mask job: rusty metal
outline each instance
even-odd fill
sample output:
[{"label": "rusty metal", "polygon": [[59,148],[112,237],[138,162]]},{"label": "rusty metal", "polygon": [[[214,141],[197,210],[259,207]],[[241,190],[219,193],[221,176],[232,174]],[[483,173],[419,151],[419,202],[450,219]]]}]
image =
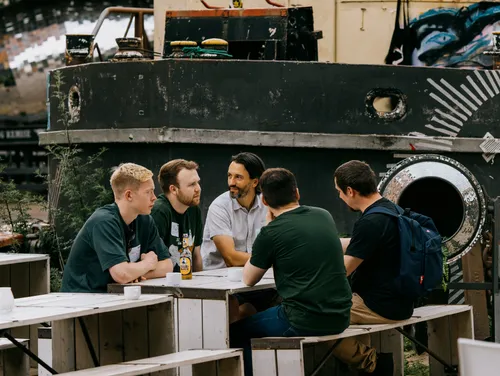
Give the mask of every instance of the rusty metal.
[{"label": "rusty metal", "polygon": [[286,6],[275,2],[271,0],[266,0],[266,4],[267,3],[275,7],[284,7]]},{"label": "rusty metal", "polygon": [[202,0],[199,1],[208,9],[224,9],[224,7],[213,6],[209,5],[206,1]]},{"label": "rusty metal", "polygon": [[146,58],[141,47],[142,42],[140,38],[130,37],[126,38],[116,38],[116,42],[118,45],[118,50],[114,56],[109,61],[113,62],[132,61],[143,60]]},{"label": "rusty metal", "polygon": [[[141,39],[141,48],[144,49],[149,47],[149,41],[145,32],[144,31],[144,15],[147,14],[154,15],[154,9],[150,8],[121,7],[108,7],[103,10],[100,15],[95,27],[92,32],[93,35],[96,36],[100,29],[105,19],[111,14],[132,14],[135,19],[135,24],[134,37]],[[128,35],[128,27],[126,32]]]},{"label": "rusty metal", "polygon": [[485,55],[491,55],[493,58],[492,70],[496,70],[500,69],[500,31],[493,31],[492,34],[493,47],[491,50],[487,51],[484,52]]},{"label": "rusty metal", "polygon": [[94,56],[93,54],[95,49],[97,49],[100,61],[103,61],[100,50],[97,43],[95,43],[95,35],[89,34],[66,34],[65,62],[67,66],[76,65],[85,63],[92,62]]},{"label": "rusty metal", "polygon": [[173,41],[169,44],[171,45],[172,53],[168,55],[168,58],[185,58],[189,57],[183,50],[183,48],[187,47],[196,48],[197,46],[197,42],[193,41]]},{"label": "rusty metal", "polygon": [[130,17],[129,22],[127,26],[126,30],[124,34],[124,37],[127,37],[131,25],[133,20],[134,20],[135,16],[132,14]]}]

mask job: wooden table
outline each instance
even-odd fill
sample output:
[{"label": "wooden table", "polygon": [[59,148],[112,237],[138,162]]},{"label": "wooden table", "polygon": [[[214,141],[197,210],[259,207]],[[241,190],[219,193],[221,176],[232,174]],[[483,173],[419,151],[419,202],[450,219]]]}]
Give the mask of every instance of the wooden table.
[{"label": "wooden table", "polygon": [[[275,289],[274,279],[266,278],[261,280],[257,285],[250,287],[241,282],[232,282],[222,275],[217,276],[209,275],[205,272],[196,272],[191,280],[182,280],[180,287],[167,286],[165,278],[154,279],[135,284],[141,286],[143,294],[171,294],[175,296],[174,305],[174,315],[177,344],[177,351],[192,349],[224,349],[229,348],[229,299],[230,295],[246,292],[270,289]],[[116,284],[109,284],[107,292],[116,293],[122,292],[124,285]],[[191,375],[190,369],[181,368],[181,375]],[[215,271],[207,271],[211,274]]]},{"label": "wooden table", "polygon": [[[50,255],[42,254],[1,253],[0,253],[0,287],[11,287],[13,294],[15,298],[20,298],[50,293]],[[30,347],[32,351],[37,352],[38,344],[37,326],[18,327],[12,330],[12,334],[17,337],[30,339]]]},{"label": "wooden table", "polygon": [[[193,273],[193,275],[206,276],[223,277],[227,277],[228,269],[229,268],[223,268],[219,269],[209,270],[198,272]],[[274,276],[273,269],[271,268],[266,271],[266,272],[263,277],[263,279],[273,279],[274,281]]]},{"label": "wooden table", "polygon": [[58,373],[94,367],[90,349],[85,340],[81,325],[78,318],[82,318],[85,327],[100,365],[112,364],[171,353],[175,351],[172,297],[167,295],[148,295],[142,294],[139,300],[126,300],[123,295],[110,294],[55,293],[16,299],[14,311],[7,314],[0,314],[0,331],[13,328],[47,322],[52,322],[52,366]]}]

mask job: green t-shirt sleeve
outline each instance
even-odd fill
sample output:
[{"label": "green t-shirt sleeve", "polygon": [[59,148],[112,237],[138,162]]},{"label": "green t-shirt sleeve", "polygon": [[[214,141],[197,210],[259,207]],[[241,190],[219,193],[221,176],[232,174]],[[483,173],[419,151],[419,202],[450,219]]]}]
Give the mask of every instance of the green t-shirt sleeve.
[{"label": "green t-shirt sleeve", "polygon": [[201,246],[203,238],[203,230],[202,215],[200,207],[196,207],[196,214],[195,218],[196,222],[195,227],[196,228],[194,245],[195,247],[200,246]]},{"label": "green t-shirt sleeve", "polygon": [[147,252],[153,251],[157,254],[159,262],[160,261],[170,258],[170,254],[161,237],[160,237],[158,228],[153,219],[150,219],[149,230],[150,230],[148,239],[149,239],[147,250]]},{"label": "green t-shirt sleeve", "polygon": [[102,271],[106,271],[112,267],[123,262],[128,262],[122,231],[118,224],[117,224],[112,221],[104,221],[94,225],[92,232],[92,245],[98,257]]},{"label": "green t-shirt sleeve", "polygon": [[254,242],[252,248],[252,253],[251,257],[250,262],[253,266],[263,269],[269,269],[273,265],[275,258],[275,253],[273,243],[271,238],[264,226],[261,230]]}]

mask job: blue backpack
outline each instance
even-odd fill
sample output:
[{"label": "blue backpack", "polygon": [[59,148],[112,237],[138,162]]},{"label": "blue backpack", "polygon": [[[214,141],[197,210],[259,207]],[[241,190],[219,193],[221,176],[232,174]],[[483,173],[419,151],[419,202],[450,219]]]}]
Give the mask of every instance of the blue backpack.
[{"label": "blue backpack", "polygon": [[376,213],[385,214],[397,218],[400,235],[401,261],[400,272],[396,282],[401,289],[401,293],[412,298],[418,298],[424,296],[441,283],[443,274],[443,264],[442,239],[432,219],[426,216],[403,209],[395,204],[396,212],[384,207],[376,207],[369,209],[366,213]]}]

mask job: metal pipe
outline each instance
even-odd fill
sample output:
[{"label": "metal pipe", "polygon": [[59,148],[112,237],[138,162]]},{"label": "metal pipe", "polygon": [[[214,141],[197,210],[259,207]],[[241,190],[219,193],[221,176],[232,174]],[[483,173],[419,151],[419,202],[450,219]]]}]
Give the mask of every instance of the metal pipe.
[{"label": "metal pipe", "polygon": [[212,6],[207,3],[205,2],[207,1],[201,0],[199,1],[208,9],[226,9],[223,7]]},{"label": "metal pipe", "polygon": [[275,2],[271,0],[266,0],[266,4],[267,3],[275,7],[284,7],[286,6]]},{"label": "metal pipe", "polygon": [[137,13],[150,14],[154,14],[154,9],[150,8],[145,8],[123,7],[108,7],[103,10],[100,15],[94,28],[92,32],[93,35],[97,35],[97,34],[101,27],[104,21],[108,16],[109,14],[113,13],[117,13],[121,14],[126,13],[139,14]]},{"label": "metal pipe", "polygon": [[124,38],[126,38],[128,34],[133,18],[134,20],[135,15],[132,14],[130,17],[129,22],[126,29],[124,36]]}]

